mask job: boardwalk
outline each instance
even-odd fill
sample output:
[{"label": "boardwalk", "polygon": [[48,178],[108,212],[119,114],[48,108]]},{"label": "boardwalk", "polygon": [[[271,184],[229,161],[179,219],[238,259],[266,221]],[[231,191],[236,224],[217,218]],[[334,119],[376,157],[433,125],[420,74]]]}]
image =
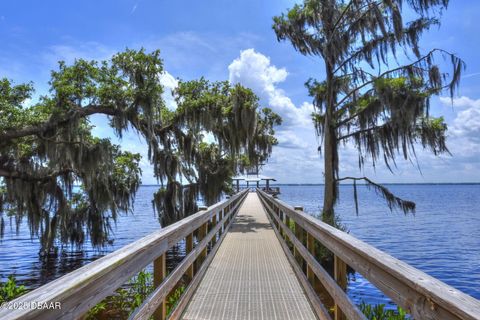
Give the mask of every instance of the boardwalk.
[{"label": "boardwalk", "polygon": [[[245,189],[228,199],[211,206],[147,236],[12,301],[12,306],[49,305],[54,302],[62,304],[60,308],[0,308],[0,320],[81,319],[95,305],[111,294],[153,261],[155,289],[131,315],[129,319],[140,320],[154,318],[159,320],[172,319],[246,319],[336,319],[368,320],[347,294],[347,265],[360,274],[416,319],[469,320],[480,320],[480,301],[337,229],[259,190],[255,193],[248,193]],[[195,269],[192,280],[181,296],[174,310],[166,316],[168,294],[183,281],[185,275],[192,278],[192,267],[200,256],[204,262]],[[166,273],[167,251],[181,241],[186,241],[187,254],[172,272]],[[313,252],[317,242],[332,251],[335,271],[333,277],[321,266]],[[206,247],[215,240],[220,228],[230,226],[209,252]],[[319,297],[327,294],[334,299],[327,307]],[[304,260],[301,267],[293,255],[300,255]],[[195,234],[200,235],[200,241],[193,246]],[[280,231],[289,241],[274,235]],[[289,227],[292,220],[295,224],[295,233]],[[264,210],[275,223],[271,225]],[[321,283],[322,287],[310,284]]]},{"label": "boardwalk", "polygon": [[203,319],[287,319],[297,320],[317,319],[295,275],[267,218],[266,214],[256,193],[249,193],[233,224],[225,238],[183,316],[184,320]]}]

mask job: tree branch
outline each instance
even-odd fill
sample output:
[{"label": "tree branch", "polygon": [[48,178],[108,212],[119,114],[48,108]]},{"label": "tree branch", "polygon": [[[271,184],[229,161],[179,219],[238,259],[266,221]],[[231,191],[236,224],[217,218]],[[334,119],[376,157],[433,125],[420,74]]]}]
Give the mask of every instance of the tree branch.
[{"label": "tree branch", "polygon": [[74,119],[78,117],[83,118],[91,115],[98,114],[103,114],[113,116],[118,115],[122,112],[109,106],[93,105],[88,105],[88,106],[79,108],[79,107],[74,108],[76,109],[69,110],[65,116],[58,119],[54,119],[50,118],[49,120],[42,123],[36,125],[32,125],[21,129],[11,129],[0,133],[0,140],[2,144],[4,144],[14,139],[20,138],[32,135],[40,135],[46,131],[55,127],[65,125]]},{"label": "tree branch", "polygon": [[381,126],[376,126],[360,130],[347,134],[338,138],[339,141],[344,140],[345,140],[354,136],[358,134],[364,133],[367,132],[374,130],[376,130],[386,126],[388,124],[385,124]]},{"label": "tree branch", "polygon": [[[356,87],[346,94],[335,106],[335,108],[339,107],[341,105],[356,92],[357,92],[367,86],[374,83],[376,80],[384,77],[389,74],[411,67],[415,67],[415,65],[421,62],[429,57],[434,53],[438,51],[444,53],[448,55],[453,56],[453,54],[449,53],[449,52],[442,49],[434,48],[436,49],[433,49],[427,54],[423,56],[419,59],[409,64],[403,65],[399,67],[389,70],[386,71],[380,74],[379,76]],[[448,86],[443,87],[444,88]]]},{"label": "tree branch", "polygon": [[350,8],[353,4],[354,0],[351,0],[345,8],[343,12],[342,12],[340,16],[334,24],[333,28],[332,29],[332,34],[334,34],[338,26]]},{"label": "tree branch", "polygon": [[[347,180],[354,180],[354,192],[356,195],[356,181],[360,181],[362,180],[366,182],[367,187],[373,187],[377,193],[381,195],[385,199],[390,210],[393,211],[394,208],[398,208],[402,210],[406,215],[408,212],[415,213],[416,205],[414,202],[402,199],[396,196],[385,187],[379,184],[374,182],[366,177],[346,177],[342,178],[335,179],[336,183]],[[358,207],[357,199],[355,199],[356,203],[356,207]]]},{"label": "tree branch", "polygon": [[65,169],[48,173],[44,175],[32,174],[15,170],[11,170],[11,168],[7,168],[3,167],[4,168],[0,168],[0,177],[3,177],[7,179],[17,179],[27,181],[36,181],[43,182],[51,180],[59,176],[64,175],[70,173],[75,173],[75,169]]}]

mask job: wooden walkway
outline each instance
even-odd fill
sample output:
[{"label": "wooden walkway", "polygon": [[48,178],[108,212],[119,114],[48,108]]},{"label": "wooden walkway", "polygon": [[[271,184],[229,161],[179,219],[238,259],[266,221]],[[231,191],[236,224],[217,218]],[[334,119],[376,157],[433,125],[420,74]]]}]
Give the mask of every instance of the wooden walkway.
[{"label": "wooden walkway", "polygon": [[316,319],[311,306],[269,222],[263,207],[257,194],[251,192],[247,197],[194,295],[182,317],[186,320],[201,319],[251,319],[287,319],[298,320]]},{"label": "wooden walkway", "polygon": [[[241,319],[249,320],[260,319],[335,319],[368,320],[347,294],[347,265],[360,274],[416,319],[480,320],[480,301],[345,233],[259,190],[255,194],[244,190],[222,201],[142,238],[114,252],[11,301],[6,308],[0,308],[0,320],[15,320],[83,319],[88,311],[153,262],[154,270],[154,290],[130,316],[131,320],[164,319],[220,319],[224,320]],[[188,255],[167,275],[166,263],[168,250],[184,240]],[[314,249],[318,242],[333,253],[334,275],[329,274],[317,260]],[[169,295],[183,280],[185,276],[192,279],[168,317],[166,312]],[[320,296],[330,295],[333,299],[326,307],[321,301]],[[227,230],[216,240],[223,227]],[[52,308],[51,304],[60,304],[61,308]],[[280,233],[286,238],[275,237]],[[296,228],[290,229],[292,221]]]}]

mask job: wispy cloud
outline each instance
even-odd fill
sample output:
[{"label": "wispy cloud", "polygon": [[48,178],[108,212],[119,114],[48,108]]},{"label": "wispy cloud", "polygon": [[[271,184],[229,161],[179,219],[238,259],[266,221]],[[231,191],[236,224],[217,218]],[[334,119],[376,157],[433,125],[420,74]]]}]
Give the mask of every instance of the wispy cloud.
[{"label": "wispy cloud", "polygon": [[480,72],[475,72],[477,73],[471,73],[463,76],[462,79],[465,79],[473,77],[480,76]]},{"label": "wispy cloud", "polygon": [[45,62],[50,68],[55,66],[60,61],[64,61],[68,64],[73,63],[75,59],[98,60],[104,60],[109,58],[115,54],[116,50],[112,48],[96,42],[70,42],[67,44],[60,44],[49,46],[42,56]]},{"label": "wispy cloud", "polygon": [[138,1],[137,4],[136,2],[132,8],[131,13],[133,15],[137,9],[138,5]]}]

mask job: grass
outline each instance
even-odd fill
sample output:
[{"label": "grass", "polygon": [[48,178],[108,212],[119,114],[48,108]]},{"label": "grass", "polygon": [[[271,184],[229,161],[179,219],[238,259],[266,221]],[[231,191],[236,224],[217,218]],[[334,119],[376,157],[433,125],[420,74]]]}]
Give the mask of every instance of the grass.
[{"label": "grass", "polygon": [[405,320],[410,318],[407,315],[406,311],[399,307],[397,307],[397,310],[389,310],[385,309],[385,304],[371,305],[367,304],[363,300],[359,307],[359,308],[366,317],[370,320]]}]

